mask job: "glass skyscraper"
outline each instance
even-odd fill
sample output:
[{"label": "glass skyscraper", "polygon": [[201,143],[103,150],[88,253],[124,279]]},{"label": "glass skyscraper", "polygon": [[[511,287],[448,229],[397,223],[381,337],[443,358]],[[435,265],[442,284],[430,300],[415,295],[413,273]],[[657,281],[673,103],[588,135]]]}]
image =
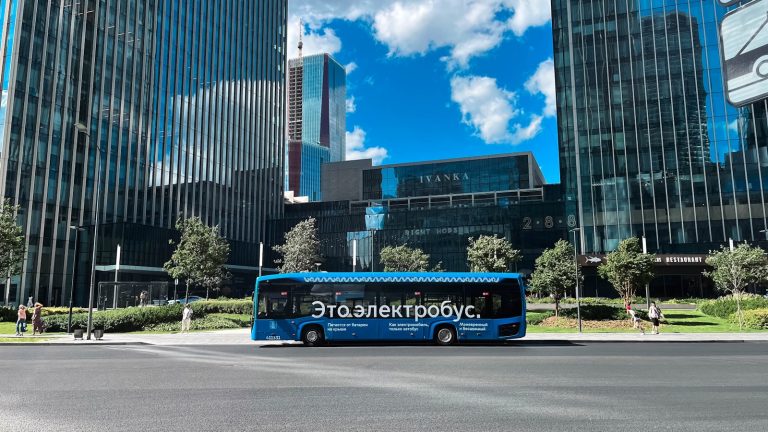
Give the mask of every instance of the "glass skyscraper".
[{"label": "glass skyscraper", "polygon": [[[265,237],[265,220],[281,216],[284,142],[286,1],[80,0],[0,0],[2,104],[0,108],[0,190],[21,208],[17,220],[23,225],[28,247],[22,275],[14,277],[8,293],[12,302],[30,295],[46,304],[62,304],[72,285],[73,267],[77,261],[77,287],[87,286],[97,194],[96,173],[100,172],[99,217],[103,226],[97,251],[96,270],[108,270],[114,263],[114,244],[123,243],[122,277],[163,277],[161,266],[167,258],[167,241],[178,217],[200,216],[207,224],[217,225],[232,244],[231,269],[255,269],[254,251]],[[75,247],[73,226],[84,228]],[[77,131],[76,122],[85,126],[87,132]],[[100,279],[114,277],[99,271]]]},{"label": "glass skyscraper", "polygon": [[346,73],[344,67],[328,54],[318,54],[289,60],[289,87],[288,142],[285,184],[286,190],[292,190],[298,196],[306,196],[313,201],[321,200],[321,164],[328,162],[344,161],[345,154],[346,120]]},{"label": "glass skyscraper", "polygon": [[611,252],[623,238],[646,236],[649,252],[705,254],[732,239],[736,241],[759,241],[766,238],[768,186],[768,103],[762,100],[740,110],[729,104],[724,92],[718,32],[718,24],[728,10],[711,0],[552,0],[561,175],[565,193],[567,217],[578,220],[583,254]]}]

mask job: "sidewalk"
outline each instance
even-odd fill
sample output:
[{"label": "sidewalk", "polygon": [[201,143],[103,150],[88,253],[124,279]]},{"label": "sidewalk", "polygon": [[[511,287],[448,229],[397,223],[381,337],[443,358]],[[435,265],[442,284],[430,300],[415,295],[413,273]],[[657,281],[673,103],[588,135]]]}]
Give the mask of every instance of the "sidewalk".
[{"label": "sidewalk", "polygon": [[[237,345],[264,346],[290,344],[299,344],[294,341],[251,341],[249,329],[228,330],[166,334],[153,334],[127,333],[105,334],[101,341],[76,340],[70,335],[56,335],[47,341],[31,343],[35,345],[113,345],[140,344],[164,346],[205,345]],[[532,343],[561,343],[565,342],[578,343],[601,342],[678,342],[682,343],[697,342],[768,342],[768,332],[752,333],[664,333],[657,335],[633,333],[530,333],[523,338],[514,341],[519,344]],[[20,343],[0,343],[0,345],[17,345]]]}]

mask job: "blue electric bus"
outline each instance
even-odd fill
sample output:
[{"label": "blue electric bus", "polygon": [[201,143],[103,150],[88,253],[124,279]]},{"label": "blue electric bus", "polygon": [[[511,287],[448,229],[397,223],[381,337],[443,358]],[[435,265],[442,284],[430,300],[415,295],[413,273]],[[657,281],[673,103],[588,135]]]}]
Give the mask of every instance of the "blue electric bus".
[{"label": "blue electric bus", "polygon": [[294,273],[266,276],[257,279],[254,295],[254,323],[252,330],[252,340],[290,340],[301,341],[308,346],[319,345],[326,341],[383,340],[389,341],[432,340],[439,345],[448,345],[463,341],[497,341],[523,337],[525,333],[525,287],[521,275],[512,273]]}]

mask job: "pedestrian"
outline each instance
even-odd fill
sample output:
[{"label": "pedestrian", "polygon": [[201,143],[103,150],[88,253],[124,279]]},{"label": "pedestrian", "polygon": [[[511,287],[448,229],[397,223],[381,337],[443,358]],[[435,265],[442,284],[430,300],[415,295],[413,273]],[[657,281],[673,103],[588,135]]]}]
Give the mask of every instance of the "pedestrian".
[{"label": "pedestrian", "polygon": [[140,296],[140,307],[145,307],[147,303],[147,292],[145,291],[141,291]]},{"label": "pedestrian", "polygon": [[181,325],[181,332],[189,332],[192,318],[193,312],[189,304],[186,304],[183,310],[182,320]]},{"label": "pedestrian", "polygon": [[32,309],[34,305],[33,298],[33,296],[29,296],[28,299],[27,305],[27,309]]},{"label": "pedestrian", "polygon": [[656,304],[655,302],[652,302],[650,307],[648,311],[648,315],[651,320],[652,324],[652,334],[659,334],[660,320],[664,318],[664,316],[660,308]]},{"label": "pedestrian", "polygon": [[636,311],[631,308],[631,304],[627,302],[626,307],[627,313],[630,317],[633,323],[633,328],[639,330],[641,334],[645,334],[645,332],[641,322],[641,319],[636,312]]},{"label": "pedestrian", "polygon": [[43,331],[42,310],[43,305],[38,302],[34,304],[34,308],[32,317],[33,329],[33,335],[38,334],[42,335]]},{"label": "pedestrian", "polygon": [[16,336],[23,336],[23,334],[26,330],[26,308],[24,305],[20,305],[17,313],[16,332]]}]

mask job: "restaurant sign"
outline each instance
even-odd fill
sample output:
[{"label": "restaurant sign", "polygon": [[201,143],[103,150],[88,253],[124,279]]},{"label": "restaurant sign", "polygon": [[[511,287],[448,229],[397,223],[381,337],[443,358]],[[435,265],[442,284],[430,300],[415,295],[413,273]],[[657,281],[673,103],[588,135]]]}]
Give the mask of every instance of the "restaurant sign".
[{"label": "restaurant sign", "polygon": [[[680,266],[701,265],[705,265],[706,255],[696,254],[683,254],[665,255],[661,254],[659,255],[655,255],[655,265],[660,266]],[[591,267],[595,267],[605,262],[606,255],[602,254],[588,254],[586,255],[580,255],[578,260],[580,266]]]}]

